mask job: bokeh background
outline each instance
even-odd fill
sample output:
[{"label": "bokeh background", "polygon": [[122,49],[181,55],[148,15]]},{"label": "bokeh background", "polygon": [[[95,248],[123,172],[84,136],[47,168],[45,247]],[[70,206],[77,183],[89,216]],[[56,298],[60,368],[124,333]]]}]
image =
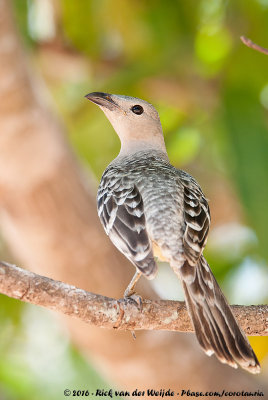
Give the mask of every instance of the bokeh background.
[{"label": "bokeh background", "polygon": [[[237,1],[209,0],[154,0],[132,2],[123,0],[12,0],[13,12],[22,49],[33,72],[42,84],[42,92],[59,122],[67,131],[66,139],[85,170],[91,169],[98,180],[107,165],[119,152],[119,141],[112,128],[100,110],[86,101],[84,95],[94,90],[140,97],[154,104],[160,114],[170,160],[175,166],[186,170],[196,177],[210,201],[212,224],[206,254],[208,260],[231,304],[265,304],[268,299],[268,245],[267,241],[268,205],[268,57],[244,46],[238,37],[245,35],[264,47],[268,47],[268,0]],[[0,399],[60,399],[65,387],[88,388],[117,386],[114,382],[107,383],[97,367],[73,344],[66,328],[53,313],[0,296]],[[164,265],[153,285],[156,292],[164,298],[182,299],[182,292]],[[250,340],[263,366],[264,374],[267,378],[268,358],[268,337],[254,337]],[[7,245],[4,233],[1,238],[0,258],[20,263]]]}]

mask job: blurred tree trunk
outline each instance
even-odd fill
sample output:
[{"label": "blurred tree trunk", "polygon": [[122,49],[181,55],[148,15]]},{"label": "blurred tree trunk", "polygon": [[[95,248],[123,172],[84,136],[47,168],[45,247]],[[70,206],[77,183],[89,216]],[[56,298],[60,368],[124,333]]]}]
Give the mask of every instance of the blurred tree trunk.
[{"label": "blurred tree trunk", "polygon": [[[43,102],[45,95],[39,82],[33,75],[33,71],[28,65],[15,29],[8,0],[0,0],[0,192],[0,226],[4,237],[14,254],[23,266],[36,272],[77,286],[94,292],[113,297],[121,297],[134,269],[115,249],[104,234],[96,213],[95,196],[96,187],[93,179],[87,176],[90,187],[85,184],[85,174],[82,174],[64,138],[63,129]],[[159,332],[140,332],[135,342],[129,333],[104,330],[92,327],[73,319],[64,316],[64,321],[68,327],[74,341],[83,353],[89,354],[97,367],[112,382],[129,390],[137,388],[171,388],[178,391],[184,388],[194,390],[247,389],[251,390],[260,389],[260,384],[256,384],[256,378],[222,365],[213,358],[207,358],[196,343],[193,335]]]}]

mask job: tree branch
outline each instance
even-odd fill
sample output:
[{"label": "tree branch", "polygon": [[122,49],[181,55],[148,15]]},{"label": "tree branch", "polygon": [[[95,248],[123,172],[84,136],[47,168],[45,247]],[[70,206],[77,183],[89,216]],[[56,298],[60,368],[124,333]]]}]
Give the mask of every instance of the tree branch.
[{"label": "tree branch", "polygon": [[[64,283],[27,271],[16,266],[4,262],[0,262],[0,292],[10,297],[58,311],[99,327],[126,330],[164,330],[186,332],[192,332],[193,330],[187,310],[184,302],[163,300],[159,301],[144,300],[141,312],[134,302],[123,299],[118,300],[92,293],[86,291]],[[232,306],[232,309],[240,325],[248,335],[259,335],[263,336],[268,335],[268,305],[260,305],[258,306]]]},{"label": "tree branch", "polygon": [[265,47],[260,46],[253,42],[249,39],[244,36],[241,36],[240,38],[243,43],[248,47],[253,49],[264,54],[268,55],[268,49],[264,48]]}]

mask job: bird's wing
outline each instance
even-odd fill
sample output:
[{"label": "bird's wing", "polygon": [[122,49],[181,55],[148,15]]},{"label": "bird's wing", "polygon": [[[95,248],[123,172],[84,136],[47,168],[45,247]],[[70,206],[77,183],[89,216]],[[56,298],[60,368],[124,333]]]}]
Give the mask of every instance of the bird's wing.
[{"label": "bird's wing", "polygon": [[192,177],[185,173],[185,178],[181,180],[184,187],[184,210],[185,220],[184,247],[185,263],[181,266],[179,274],[182,279],[186,302],[196,333],[197,339],[202,347],[208,355],[215,354],[221,362],[226,363],[236,368],[238,364],[247,370],[253,373],[258,373],[260,369],[259,363],[245,335],[238,325],[228,304],[208,264],[202,254],[207,238],[210,222],[210,216],[208,204],[199,186]]},{"label": "bird's wing", "polygon": [[121,178],[117,179],[111,176],[104,175],[100,184],[98,192],[98,213],[106,233],[114,244],[138,269],[141,272],[149,278],[154,278],[157,268],[154,258],[152,249],[152,245],[147,233],[142,196],[136,186],[132,184],[125,178]]},{"label": "bird's wing", "polygon": [[184,207],[185,229],[183,241],[185,254],[189,263],[195,266],[206,244],[210,223],[210,212],[208,203],[200,187],[194,179],[186,173],[181,176],[181,180],[184,190]]}]

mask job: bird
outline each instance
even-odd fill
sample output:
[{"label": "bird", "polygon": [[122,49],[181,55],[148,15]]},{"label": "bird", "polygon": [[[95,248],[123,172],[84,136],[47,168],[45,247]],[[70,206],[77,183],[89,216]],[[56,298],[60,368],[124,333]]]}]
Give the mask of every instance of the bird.
[{"label": "bird", "polygon": [[215,354],[219,361],[235,368],[239,366],[253,374],[260,372],[260,364],[245,334],[239,326],[225,297],[217,282],[203,253],[207,240],[211,218],[208,202],[199,184],[190,174],[171,165],[165,145],[162,127],[158,113],[151,103],[134,97],[98,92],[91,92],[84,97],[99,106],[111,123],[121,142],[120,153],[108,166],[103,173],[98,190],[97,197],[98,215],[106,233],[114,245],[134,264],[136,271],[124,294],[125,298],[135,295],[135,286],[141,275],[151,280],[156,276],[157,270],[156,258],[169,264],[182,283],[186,304],[199,344],[208,356]]}]

